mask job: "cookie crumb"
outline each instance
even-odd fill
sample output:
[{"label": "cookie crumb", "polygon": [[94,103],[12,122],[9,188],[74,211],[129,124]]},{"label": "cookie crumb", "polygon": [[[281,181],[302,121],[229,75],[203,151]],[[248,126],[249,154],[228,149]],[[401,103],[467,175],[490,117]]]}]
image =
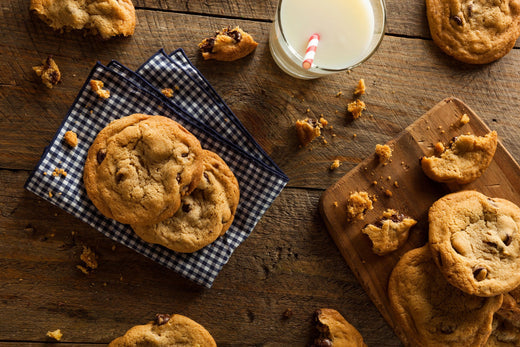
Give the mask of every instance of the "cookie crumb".
[{"label": "cookie crumb", "polygon": [[383,163],[390,159],[392,155],[392,149],[387,145],[383,145],[377,144],[375,149],[375,153],[378,158],[380,163]]},{"label": "cookie crumb", "polygon": [[399,188],[399,184],[398,181],[394,181],[394,187]]},{"label": "cookie crumb", "polygon": [[52,331],[48,331],[46,335],[46,336],[51,338],[57,341],[60,341],[63,335],[60,329],[59,329]]},{"label": "cookie crumb", "polygon": [[354,92],[355,95],[361,95],[365,94],[366,90],[365,82],[364,79],[360,79],[358,82],[358,83]]},{"label": "cookie crumb", "polygon": [[42,62],[42,65],[33,67],[33,71],[40,77],[42,81],[45,86],[51,89],[58,84],[61,80],[61,73],[56,63],[52,58],[52,56],[48,56],[47,59]]},{"label": "cookie crumb", "polygon": [[83,251],[81,255],[80,254],[80,258],[85,264],[85,266],[79,265],[77,265],[77,268],[81,270],[83,273],[88,274],[98,267],[97,256],[89,247],[83,246]]},{"label": "cookie crumb", "polygon": [[55,177],[57,177],[61,175],[61,176],[65,177],[67,176],[67,172],[64,169],[56,167],[53,172],[52,175]]},{"label": "cookie crumb", "polygon": [[172,98],[174,94],[174,92],[172,88],[165,88],[161,90],[161,93],[165,96],[169,98]]},{"label": "cookie crumb", "polygon": [[340,161],[337,159],[335,159],[331,165],[330,168],[331,171],[334,170],[340,166]]},{"label": "cookie crumb", "polygon": [[51,199],[53,197],[53,193],[50,191],[49,190],[48,195]]},{"label": "cookie crumb", "polygon": [[352,115],[354,119],[355,119],[359,118],[362,114],[363,110],[366,110],[366,104],[362,101],[358,99],[356,99],[356,100],[350,103],[348,103],[347,109]]},{"label": "cookie crumb", "polygon": [[320,123],[314,119],[307,118],[303,120],[297,120],[295,124],[296,129],[298,138],[302,146],[305,146],[317,137],[321,135],[321,123]]},{"label": "cookie crumb", "polygon": [[445,148],[443,144],[441,142],[437,142],[434,146],[434,150],[436,154],[440,154],[440,153],[444,152]]},{"label": "cookie crumb", "polygon": [[323,114],[320,115],[319,123],[320,123],[322,128],[323,128],[328,125],[328,121],[323,117]]},{"label": "cookie crumb", "polygon": [[336,97],[340,97],[343,93],[344,92],[341,91],[337,92]]},{"label": "cookie crumb", "polygon": [[292,317],[293,315],[293,311],[289,308],[288,308],[284,311],[283,316],[283,318],[288,319]]},{"label": "cookie crumb", "polygon": [[334,207],[338,207],[338,202],[336,201],[334,201],[333,204]]},{"label": "cookie crumb", "polygon": [[106,89],[102,89],[104,88],[104,84],[102,81],[98,80],[90,80],[90,86],[93,91],[100,97],[104,99],[106,99],[110,97],[110,91]]},{"label": "cookie crumb", "polygon": [[354,219],[363,220],[366,212],[373,209],[373,203],[371,198],[367,192],[362,191],[360,192],[355,192],[350,195],[347,200],[347,221],[353,221]]},{"label": "cookie crumb", "polygon": [[373,181],[372,184],[372,185],[376,185],[379,183],[377,181]]},{"label": "cookie crumb", "polygon": [[388,189],[387,188],[384,192],[384,195],[387,197],[392,197],[393,195],[392,191],[391,191]]},{"label": "cookie crumb", "polygon": [[462,114],[459,120],[459,121],[461,125],[464,125],[470,122],[470,118],[469,117],[467,114]]},{"label": "cookie crumb", "polygon": [[67,144],[71,147],[76,147],[78,143],[78,140],[77,135],[75,132],[71,131],[67,131],[64,135],[64,139]]}]

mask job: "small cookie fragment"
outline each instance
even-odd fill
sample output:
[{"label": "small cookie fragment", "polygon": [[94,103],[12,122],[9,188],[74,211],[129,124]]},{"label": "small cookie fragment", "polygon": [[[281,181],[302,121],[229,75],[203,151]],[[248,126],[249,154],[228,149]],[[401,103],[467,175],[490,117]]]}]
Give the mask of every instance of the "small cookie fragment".
[{"label": "small cookie fragment", "polygon": [[504,293],[504,298],[503,303],[499,311],[496,312],[496,314],[509,321],[513,322],[516,327],[520,328],[520,287],[517,288],[505,294]]},{"label": "small cookie fragment", "polygon": [[165,96],[169,98],[172,98],[174,94],[174,92],[172,88],[165,88],[161,90],[161,93]]},{"label": "small cookie fragment", "polygon": [[41,78],[42,81],[45,86],[51,89],[58,84],[61,80],[61,73],[57,65],[50,55],[46,60],[44,60],[40,66],[34,66],[33,69],[37,75]]},{"label": "small cookie fragment", "polygon": [[102,81],[98,80],[90,80],[90,86],[93,91],[100,97],[104,99],[106,99],[110,97],[110,91],[106,89],[102,89],[104,88],[104,84]]},{"label": "small cookie fragment", "polygon": [[330,168],[331,171],[334,170],[340,166],[340,161],[337,159],[335,159],[331,165]]},{"label": "small cookie fragment", "polygon": [[355,192],[350,195],[347,200],[347,221],[359,220],[363,220],[366,212],[373,209],[373,201],[367,192],[362,191],[360,192]]},{"label": "small cookie fragment", "polygon": [[67,131],[64,135],[64,139],[67,144],[71,147],[76,147],[78,143],[78,140],[77,135],[75,132],[71,131]]},{"label": "small cookie fragment", "polygon": [[372,249],[375,254],[381,255],[385,255],[394,251],[401,247],[405,243],[408,238],[410,228],[414,226],[417,222],[417,221],[392,209],[388,209],[383,212],[383,217],[374,224],[369,224],[362,229],[362,232],[368,236],[372,242]]},{"label": "small cookie fragment", "polygon": [[365,82],[364,79],[360,79],[354,91],[354,94],[357,95],[361,95],[365,94],[366,90]]},{"label": "small cookie fragment", "polygon": [[376,144],[375,151],[376,156],[379,158],[379,162],[382,163],[386,162],[387,161],[391,158],[392,154],[392,150],[388,145],[384,145]]},{"label": "small cookie fragment", "polygon": [[134,326],[130,329],[122,336],[117,338],[109,343],[108,347],[157,346],[157,347],[178,346],[192,346],[217,347],[216,343],[211,335],[203,326],[187,317],[177,314],[157,314],[155,320],[147,324]]},{"label": "small cookie fragment", "polygon": [[307,118],[303,120],[296,120],[295,126],[297,133],[298,138],[302,146],[306,146],[308,144],[317,137],[321,135],[321,130],[322,126],[320,122],[319,122],[314,119]]},{"label": "small cookie fragment", "polygon": [[83,251],[81,255],[80,254],[80,259],[84,262],[85,266],[79,265],[75,266],[82,272],[87,275],[91,273],[92,271],[98,267],[97,256],[89,247],[83,246]]},{"label": "small cookie fragment", "polygon": [[465,184],[469,183],[480,177],[490,164],[496,151],[497,141],[497,135],[496,131],[492,131],[484,136],[466,135],[461,135],[455,138],[439,156],[425,157],[421,157],[421,166],[425,174],[431,179],[439,182]]},{"label": "small cookie fragment", "polygon": [[366,110],[366,104],[362,101],[358,99],[355,100],[355,101],[348,103],[347,108],[348,112],[352,114],[353,118],[355,119],[359,118],[362,114],[363,110]]},{"label": "small cookie fragment", "polygon": [[362,336],[357,329],[353,326],[336,310],[327,308],[323,308],[315,311],[313,317],[316,327],[319,332],[319,336],[315,339],[313,345],[310,347],[344,346],[353,347],[366,347]]},{"label": "small cookie fragment", "polygon": [[31,0],[30,6],[30,10],[36,12],[39,17],[51,27],[56,30],[64,31],[85,29],[90,33],[94,35],[99,34],[102,39],[108,39],[112,37],[121,35],[126,36],[133,35],[136,21],[135,14],[135,9],[131,0],[90,0],[86,1],[66,0]]},{"label": "small cookie fragment", "polygon": [[459,121],[461,125],[464,125],[470,122],[470,118],[469,117],[467,114],[462,114],[459,120]]},{"label": "small cookie fragment", "polygon": [[214,36],[205,39],[198,45],[202,55],[205,60],[213,59],[223,61],[233,61],[244,57],[254,51],[258,44],[251,35],[245,32],[237,26],[234,28],[228,27],[216,32]]},{"label": "small cookie fragment", "polygon": [[48,331],[46,334],[46,336],[51,338],[57,341],[61,341],[61,339],[63,335],[60,329],[57,329],[53,331]]}]

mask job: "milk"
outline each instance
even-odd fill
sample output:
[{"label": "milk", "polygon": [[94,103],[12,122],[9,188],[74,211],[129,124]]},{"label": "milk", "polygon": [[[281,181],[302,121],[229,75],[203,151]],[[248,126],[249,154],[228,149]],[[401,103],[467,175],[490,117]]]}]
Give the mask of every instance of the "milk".
[{"label": "milk", "polygon": [[[326,70],[342,70],[350,68],[360,63],[375,50],[384,32],[384,7],[383,0],[281,0],[272,30],[270,34],[270,46],[273,57],[281,68],[292,75],[304,74],[311,75],[320,75],[332,72]],[[302,71],[301,65],[305,53],[309,38],[313,33],[319,33],[320,39],[314,60],[313,66],[308,72]],[[295,76],[305,78],[304,76]]]}]

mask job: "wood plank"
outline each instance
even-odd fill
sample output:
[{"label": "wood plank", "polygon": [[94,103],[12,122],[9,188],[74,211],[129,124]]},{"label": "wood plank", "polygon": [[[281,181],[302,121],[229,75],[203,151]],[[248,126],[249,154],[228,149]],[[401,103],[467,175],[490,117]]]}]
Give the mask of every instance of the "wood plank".
[{"label": "wood plank", "polygon": [[[332,307],[343,313],[361,332],[370,345],[398,346],[399,342],[361,287],[326,231],[316,208],[321,191],[286,189],[271,207],[250,236],[236,251],[220,273],[211,289],[205,289],[181,277],[175,273],[110,240],[95,230],[32,194],[21,189],[28,172],[0,170],[0,181],[3,187],[0,191],[0,266],[3,270],[0,275],[0,341],[44,341],[47,330],[61,328],[64,342],[106,343],[132,326],[146,322],[159,312],[184,314],[201,323],[211,332],[220,346],[234,345],[238,342],[245,345],[309,345],[315,334],[311,321],[313,310],[322,307]],[[99,267],[88,276],[76,269],[84,245],[92,248],[98,256]],[[295,313],[288,319],[283,319],[283,314],[288,307]]]},{"label": "wood plank", "polygon": [[[392,161],[386,165],[382,165],[374,154],[366,159],[326,191],[322,196],[320,202],[320,210],[330,233],[345,259],[379,310],[403,341],[406,341],[406,336],[394,322],[387,295],[387,282],[393,268],[401,256],[409,250],[425,244],[428,230],[428,210],[432,203],[446,193],[466,189],[475,189],[489,196],[503,198],[520,205],[520,183],[517,178],[520,174],[520,168],[500,142],[492,163],[480,178],[468,185],[445,185],[434,182],[427,178],[422,171],[418,159],[424,155],[433,155],[433,145],[439,141],[446,144],[453,137],[470,132],[479,136],[484,135],[490,131],[486,124],[466,105],[458,99],[448,98],[434,107],[406,129],[397,137],[389,141],[388,145],[393,148]],[[379,256],[372,252],[370,239],[360,231],[365,224],[376,222],[387,208],[393,208],[417,220],[418,224],[412,229],[410,238],[403,247],[392,253],[385,256]],[[373,209],[367,213],[365,220],[348,222],[345,210],[347,197],[354,191],[365,191],[378,197]],[[470,122],[464,126],[459,123],[461,114],[469,114]],[[383,193],[387,189],[393,193],[390,198]],[[398,187],[393,185],[393,181],[398,182]],[[379,182],[374,186],[373,181]]]},{"label": "wood plank", "polygon": [[[379,51],[367,62],[353,71],[312,81],[300,81],[281,73],[270,56],[268,45],[269,24],[249,21],[237,21],[252,31],[260,44],[254,55],[231,64],[201,60],[194,38],[204,37],[210,28],[226,25],[227,19],[140,10],[139,30],[133,38],[103,42],[75,33],[57,34],[40,21],[32,19],[25,10],[25,2],[18,0],[2,7],[4,21],[0,25],[0,31],[11,33],[3,38],[0,59],[0,127],[2,131],[0,138],[0,168],[31,170],[55,132],[96,59],[106,64],[114,58],[134,69],[157,49],[163,47],[168,51],[182,47],[258,141],[291,178],[290,186],[318,188],[323,189],[331,185],[370,154],[377,143],[383,143],[397,134],[440,100],[449,95],[459,96],[480,114],[487,123],[493,123],[505,145],[518,161],[520,157],[520,148],[514,143],[520,122],[517,107],[520,96],[520,80],[515,69],[520,63],[520,51],[516,50],[494,64],[476,67],[460,64],[441,53],[431,41],[386,36]],[[293,125],[296,120],[307,116],[318,117],[322,112],[334,128],[324,131],[325,146],[319,139],[305,148],[299,148]],[[54,55],[64,73],[64,82],[53,90],[47,90],[39,84],[31,68],[49,54]],[[369,92],[363,98],[369,108],[360,119],[352,121],[345,111],[347,103],[353,100],[352,92],[358,78],[365,78]],[[335,158],[343,164],[332,173],[327,169]],[[191,26],[170,30],[179,22],[193,22]],[[410,71],[415,71],[413,80],[409,78]],[[336,98],[338,90],[345,94]]]}]

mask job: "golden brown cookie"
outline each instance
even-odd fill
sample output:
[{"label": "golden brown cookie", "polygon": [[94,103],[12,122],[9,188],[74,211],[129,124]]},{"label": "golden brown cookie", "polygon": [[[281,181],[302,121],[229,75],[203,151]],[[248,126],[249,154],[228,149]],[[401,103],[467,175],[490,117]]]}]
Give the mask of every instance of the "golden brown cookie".
[{"label": "golden brown cookie", "polygon": [[315,310],[314,317],[316,327],[320,333],[320,337],[316,338],[312,347],[332,346],[359,347],[367,347],[363,340],[362,336],[355,327],[350,324],[339,312],[333,309],[325,308]]},{"label": "golden brown cookie", "polygon": [[203,160],[204,170],[202,179],[195,190],[189,195],[182,197],[181,206],[174,216],[154,225],[132,226],[137,235],[147,242],[159,244],[178,252],[194,252],[211,243],[226,232],[232,223],[239,200],[239,188],[238,183],[234,175],[222,158],[215,153],[208,151],[204,151]]},{"label": "golden brown cookie", "polygon": [[385,255],[396,250],[404,244],[408,238],[409,231],[417,222],[417,221],[392,209],[388,209],[383,212],[383,217],[374,224],[369,224],[362,229],[362,232],[368,236],[372,242],[373,247],[372,248],[373,252],[379,255]]},{"label": "golden brown cookie", "polygon": [[167,117],[134,114],[114,121],[100,131],[88,152],[84,170],[84,182],[88,196],[101,213],[122,223],[136,225],[148,225],[157,223],[172,216],[180,206],[182,196],[189,194],[198,184],[202,177],[202,149],[197,138],[178,123]]},{"label": "golden brown cookie", "polygon": [[93,34],[98,34],[104,39],[119,35],[128,36],[133,34],[136,22],[135,13],[135,9],[131,0],[31,0],[30,9],[38,14],[39,17],[54,29],[60,30],[84,29]]},{"label": "golden brown cookie", "polygon": [[322,123],[314,119],[307,118],[302,120],[297,120],[295,124],[295,128],[297,133],[297,136],[302,146],[306,146],[308,144],[317,137],[321,135]]},{"label": "golden brown cookie", "polygon": [[469,183],[480,177],[492,161],[497,145],[497,135],[496,131],[493,131],[481,137],[473,135],[461,135],[455,138],[444,151],[439,156],[425,157],[421,157],[421,166],[425,174],[431,179],[439,182],[465,184]]},{"label": "golden brown cookie", "polygon": [[254,40],[252,36],[245,32],[237,26],[233,30],[229,27],[217,32],[213,37],[204,39],[199,45],[202,55],[205,60],[212,59],[223,61],[233,61],[244,57],[254,51],[258,44]]},{"label": "golden brown cookie", "polygon": [[170,315],[166,314],[158,314],[155,320],[145,325],[137,325],[130,329],[122,336],[117,338],[108,344],[109,347],[135,347],[139,346],[156,347],[189,347],[194,346],[215,347],[217,346],[213,338],[207,330],[200,324],[184,316],[177,314]]},{"label": "golden brown cookie", "polygon": [[[516,347],[520,346],[520,328],[514,325],[515,321],[508,320],[496,314],[495,315],[493,321],[493,330],[488,340],[485,345],[485,347]],[[515,322],[518,324],[518,321]]]},{"label": "golden brown cookie", "polygon": [[434,263],[429,247],[427,245],[407,252],[397,263],[390,276],[388,287],[388,294],[394,319],[396,323],[403,332],[411,346],[465,346],[470,347],[483,345],[491,333],[494,312],[498,310],[502,302],[502,295],[491,297],[479,297],[467,294],[449,284]]},{"label": "golden brown cookie", "polygon": [[500,58],[509,52],[513,47],[520,33],[520,0],[489,1],[481,0],[426,0],[427,14],[430,31],[434,42],[447,54],[463,62],[474,64],[485,64]]},{"label": "golden brown cookie", "polygon": [[490,198],[476,191],[461,191],[456,193],[449,194],[436,201],[429,210],[429,243],[435,261],[449,283],[467,293],[482,296],[493,296],[511,291],[520,285],[520,208],[513,203],[504,199]]}]

